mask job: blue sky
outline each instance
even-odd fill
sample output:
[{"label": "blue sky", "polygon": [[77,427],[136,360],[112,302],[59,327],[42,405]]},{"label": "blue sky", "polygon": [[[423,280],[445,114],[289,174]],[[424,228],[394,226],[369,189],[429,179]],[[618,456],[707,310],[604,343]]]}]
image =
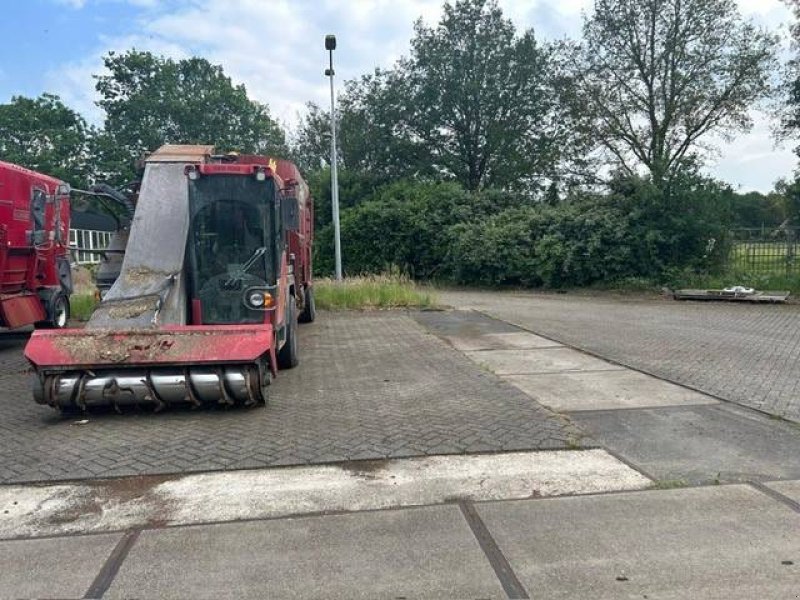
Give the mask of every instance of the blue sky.
[{"label": "blue sky", "polygon": [[[59,94],[69,105],[97,124],[102,116],[96,105],[92,74],[101,72],[103,55],[110,50],[145,49],[178,58],[196,54],[220,64],[235,81],[245,83],[251,96],[270,105],[274,117],[292,125],[308,100],[325,105],[329,88],[323,75],[326,59],[323,43],[325,33],[335,33],[340,41],[336,54],[338,79],[352,79],[379,66],[387,66],[407,51],[415,18],[434,24],[442,13],[440,0],[6,0],[0,27],[0,103],[17,94],[35,96],[46,91]],[[744,189],[769,190],[776,179],[790,174],[797,162],[789,148],[775,148],[769,131],[770,121],[763,113],[753,112],[756,127],[750,134],[737,136],[733,141],[716,140],[720,152],[709,163],[709,173]],[[580,32],[581,12],[591,7],[591,0],[499,0],[506,14],[520,27],[533,27],[540,38],[576,37]],[[784,32],[791,16],[779,0],[737,0],[743,14],[773,29]]]}]

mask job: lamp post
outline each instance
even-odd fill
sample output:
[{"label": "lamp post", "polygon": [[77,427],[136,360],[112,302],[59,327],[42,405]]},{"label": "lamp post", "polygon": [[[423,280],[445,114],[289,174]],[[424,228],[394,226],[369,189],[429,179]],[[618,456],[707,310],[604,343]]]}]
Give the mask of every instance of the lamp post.
[{"label": "lamp post", "polygon": [[336,47],[336,36],[330,34],[325,36],[325,49],[329,51],[329,67],[324,74],[330,78],[331,111],[331,184],[332,214],[334,229],[335,259],[335,281],[342,281],[342,266],[340,232],[338,185],[337,158],[335,101],[334,89],[333,51]]}]

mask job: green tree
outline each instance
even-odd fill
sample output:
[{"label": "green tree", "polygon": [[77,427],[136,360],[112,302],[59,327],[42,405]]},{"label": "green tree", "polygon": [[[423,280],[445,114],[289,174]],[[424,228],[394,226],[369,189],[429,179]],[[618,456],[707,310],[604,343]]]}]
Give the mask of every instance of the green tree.
[{"label": "green tree", "polygon": [[281,128],[270,116],[268,107],[250,99],[243,85],[234,85],[221,67],[197,57],[177,61],[132,49],[124,54],[110,53],[103,59],[109,74],[96,77],[96,87],[101,97],[98,103],[105,112],[104,135],[98,142],[98,149],[103,152],[103,170],[118,179],[132,176],[134,162],[144,151],[152,150],[165,143],[188,144],[214,144],[219,151],[238,151],[250,153],[284,154],[286,150],[285,137]]},{"label": "green tree", "polygon": [[777,38],[742,18],[737,9],[735,0],[596,0],[593,13],[585,19],[583,40],[573,62],[573,75],[577,85],[576,110],[590,117],[589,124],[599,146],[607,152],[617,167],[632,176],[644,167],[658,187],[697,158],[702,141],[709,133],[725,135],[750,128],[749,108],[768,94],[770,73],[775,65]]},{"label": "green tree", "polygon": [[[294,161],[303,172],[309,173],[330,165],[331,138],[330,113],[325,111],[320,106],[309,101],[306,105],[306,111],[290,139],[290,151]],[[342,168],[346,167],[340,153],[337,159]]]},{"label": "green tree", "polygon": [[57,95],[44,94],[37,98],[14,96],[8,104],[0,104],[0,159],[48,174],[78,186],[85,185],[88,174],[88,142],[92,132],[82,117],[63,103]]},{"label": "green tree", "polygon": [[[779,124],[776,130],[777,137],[782,140],[789,138],[796,138],[800,130],[800,0],[784,0],[785,4],[792,10],[795,20],[790,29],[792,41],[792,49],[795,55],[786,63],[780,87],[780,92],[776,108]],[[796,154],[800,155],[800,145],[794,149]]]},{"label": "green tree", "polygon": [[356,80],[347,82],[346,89],[339,102],[339,144],[345,163],[352,169],[370,174],[387,181],[405,177],[427,177],[437,174],[431,149],[416,132],[413,108],[417,100],[412,96],[406,69],[401,64],[392,70],[376,69],[374,73],[365,75]]},{"label": "green tree", "polygon": [[495,0],[458,0],[445,3],[443,17],[436,27],[426,27],[420,19],[416,24],[409,57],[399,60],[392,70],[375,72],[349,84],[341,102],[341,133],[343,153],[350,167],[384,173],[393,178],[404,175],[454,179],[470,190],[493,186],[503,187],[532,186],[554,175],[571,130],[565,118],[561,118],[558,92],[552,78],[552,49],[538,45],[532,30],[518,34],[512,22],[505,17]]},{"label": "green tree", "polygon": [[431,151],[437,168],[451,174],[469,190],[491,185],[503,187],[515,184],[519,179],[550,174],[561,140],[552,118],[557,106],[557,97],[549,79],[550,51],[538,45],[532,31],[525,31],[519,37],[512,22],[505,18],[495,0],[458,0],[453,4],[445,3],[443,16],[437,27],[427,29],[420,20],[416,25],[410,60],[404,65],[411,88],[413,103],[407,106],[413,117],[412,130]]}]

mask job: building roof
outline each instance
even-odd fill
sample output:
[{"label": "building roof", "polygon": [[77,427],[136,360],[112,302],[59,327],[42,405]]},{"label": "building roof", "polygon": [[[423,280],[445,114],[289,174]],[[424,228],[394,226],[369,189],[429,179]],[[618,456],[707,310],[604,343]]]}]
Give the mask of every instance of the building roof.
[{"label": "building roof", "polygon": [[72,210],[71,215],[71,228],[75,229],[103,231],[117,231],[117,223],[114,218],[107,214],[90,209],[83,211]]}]

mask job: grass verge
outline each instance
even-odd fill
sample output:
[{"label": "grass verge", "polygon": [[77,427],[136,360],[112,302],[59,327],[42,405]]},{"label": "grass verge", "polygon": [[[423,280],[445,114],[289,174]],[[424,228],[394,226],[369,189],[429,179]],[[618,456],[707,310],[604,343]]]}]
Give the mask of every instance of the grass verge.
[{"label": "grass verge", "polygon": [[84,321],[88,320],[97,304],[97,302],[93,294],[73,294],[70,298],[70,305],[71,319],[78,321]]},{"label": "grass verge", "polygon": [[352,309],[407,308],[429,308],[435,306],[435,295],[419,286],[406,277],[389,275],[351,277],[339,282],[329,279],[317,279],[314,284],[315,303],[317,308],[333,310]]}]

